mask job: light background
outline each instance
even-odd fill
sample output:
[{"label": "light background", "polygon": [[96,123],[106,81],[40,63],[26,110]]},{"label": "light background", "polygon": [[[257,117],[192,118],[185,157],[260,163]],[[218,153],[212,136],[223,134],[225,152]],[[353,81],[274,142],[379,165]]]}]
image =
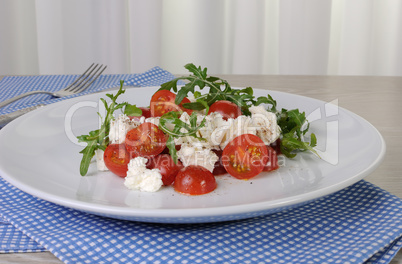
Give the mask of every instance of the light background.
[{"label": "light background", "polygon": [[273,74],[296,75],[375,75],[402,76],[402,1],[396,0],[191,0],[0,0],[0,75],[19,74],[69,74],[80,73],[94,61],[108,65],[107,73],[133,73],[142,72],[156,65],[176,74],[185,73],[184,65],[190,62],[208,68],[210,74]]}]

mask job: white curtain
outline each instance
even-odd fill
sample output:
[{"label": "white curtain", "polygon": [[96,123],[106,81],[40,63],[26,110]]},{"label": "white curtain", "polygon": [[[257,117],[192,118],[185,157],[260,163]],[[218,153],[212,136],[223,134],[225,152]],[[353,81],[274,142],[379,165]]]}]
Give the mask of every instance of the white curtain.
[{"label": "white curtain", "polygon": [[186,72],[182,66],[190,62],[207,68],[211,74],[273,74],[344,75],[402,75],[402,0],[191,0],[0,0],[0,75],[19,74],[72,74],[82,72],[92,61],[108,65],[107,73],[134,73],[144,71],[154,66],[159,66],[173,73],[181,74]]}]

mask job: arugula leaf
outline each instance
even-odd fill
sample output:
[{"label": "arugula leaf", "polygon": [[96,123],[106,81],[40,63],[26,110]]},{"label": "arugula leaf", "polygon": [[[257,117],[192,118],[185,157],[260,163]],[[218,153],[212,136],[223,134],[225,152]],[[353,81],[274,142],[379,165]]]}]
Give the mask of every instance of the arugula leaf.
[{"label": "arugula leaf", "polygon": [[109,142],[109,138],[108,137],[110,129],[110,123],[114,118],[113,114],[115,110],[125,107],[129,106],[130,111],[134,109],[135,113],[135,106],[131,106],[127,103],[123,103],[117,104],[116,101],[119,96],[125,92],[123,88],[124,81],[120,81],[120,87],[116,94],[117,95],[109,94],[105,95],[112,100],[110,104],[103,98],[100,99],[104,106],[106,110],[106,115],[104,119],[100,128],[94,131],[90,131],[88,135],[82,135],[77,137],[78,142],[84,142],[88,145],[80,152],[83,156],[80,165],[80,173],[83,177],[87,174],[90,163],[95,154],[96,149],[100,149],[105,150]]},{"label": "arugula leaf", "polygon": [[[289,157],[294,157],[298,151],[304,151],[309,150],[317,154],[313,148],[316,144],[316,138],[314,134],[311,134],[311,143],[304,142],[303,137],[307,132],[309,128],[304,112],[301,113],[298,109],[289,110],[285,109],[277,110],[277,102],[273,99],[271,95],[263,96],[255,98],[251,87],[247,87],[243,89],[233,89],[226,80],[216,77],[207,75],[207,68],[197,67],[190,63],[184,66],[191,74],[188,76],[179,77],[162,85],[160,90],[172,90],[177,93],[175,104],[178,104],[192,92],[197,101],[183,104],[184,108],[200,111],[211,105],[218,100],[227,100],[233,102],[241,108],[243,114],[250,116],[249,107],[253,105],[257,106],[261,104],[268,104],[268,111],[275,113],[282,132],[282,153]],[[188,82],[179,89],[177,84],[180,79]],[[203,95],[196,88],[200,89],[209,88]],[[191,132],[196,127],[190,127]],[[175,137],[179,137],[179,134],[174,134]]]},{"label": "arugula leaf", "polygon": [[263,97],[263,96],[257,98],[257,101],[253,102],[255,103],[253,104],[257,106],[263,103],[266,104],[271,105],[271,108],[267,110],[276,113],[277,111],[276,107],[277,105],[276,101],[272,98],[272,96],[268,94],[267,97]]},{"label": "arugula leaf", "polygon": [[137,107],[135,106],[137,105],[133,105],[126,103],[126,105],[125,105],[123,113],[128,116],[141,116],[142,114],[142,110]]},{"label": "arugula leaf", "polygon": [[[251,87],[248,87],[244,89],[233,89],[227,81],[217,77],[207,75],[207,68],[196,67],[194,64],[188,63],[185,67],[192,75],[179,77],[163,84],[159,90],[171,90],[177,93],[175,101],[176,104],[180,104],[184,97],[187,97],[191,92],[197,99],[201,99],[206,102],[209,106],[219,100],[227,100],[236,104],[247,112],[248,107],[253,99],[253,91]],[[201,110],[206,109],[204,105],[197,102],[183,104],[183,107],[195,110]],[[202,96],[196,88],[202,90],[206,87],[210,89]],[[177,84],[179,80],[188,81],[179,89]]]},{"label": "arugula leaf", "polygon": [[[317,143],[317,139],[313,132],[310,136],[310,143],[303,140],[303,135],[305,135],[309,128],[309,124],[305,116],[305,112],[300,113],[298,109],[289,110],[283,109],[278,115],[278,124],[280,127],[282,132],[282,136],[280,148],[282,153],[287,157],[291,158],[295,157],[297,152],[302,151],[310,151],[319,156],[313,147],[315,147]],[[306,128],[302,130],[302,128],[307,122]]]},{"label": "arugula leaf", "polygon": [[[204,141],[205,139],[197,136],[197,131],[205,126],[205,121],[206,115],[203,119],[200,124],[201,125],[197,125],[197,113],[193,111],[189,118],[189,123],[183,122],[185,121],[180,120],[180,113],[176,112],[168,112],[161,117],[159,121],[159,128],[165,133],[169,135],[169,137],[166,144],[169,150],[170,155],[176,164],[178,160],[174,139],[187,136],[191,136],[199,140]],[[202,99],[198,99],[197,102],[205,107],[208,113],[209,108],[208,104],[204,101]],[[170,129],[171,125],[173,125],[173,129]],[[170,126],[167,124],[171,124]]]},{"label": "arugula leaf", "polygon": [[281,145],[280,148],[282,153],[286,156],[292,158],[296,156],[296,151],[308,151],[308,150],[314,153],[318,156],[319,156],[315,149],[313,147],[315,146],[316,140],[315,134],[311,133],[311,142],[305,142],[298,139],[294,137],[293,136],[293,135],[289,133],[284,135],[281,141]]}]

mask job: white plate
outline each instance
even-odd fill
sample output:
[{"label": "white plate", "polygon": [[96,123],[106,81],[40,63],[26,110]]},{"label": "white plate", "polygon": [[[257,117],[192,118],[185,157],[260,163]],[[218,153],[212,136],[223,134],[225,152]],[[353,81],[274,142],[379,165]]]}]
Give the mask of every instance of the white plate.
[{"label": "white plate", "polygon": [[[278,107],[290,109],[297,108],[305,112],[311,122],[310,131],[316,133],[318,140],[317,148],[321,153],[321,159],[310,153],[303,153],[293,160],[281,158],[281,168],[275,172],[263,173],[248,181],[238,180],[227,175],[217,176],[218,188],[211,193],[199,196],[187,196],[175,192],[171,186],[154,193],[140,192],[126,189],[123,184],[124,179],[116,176],[109,172],[97,172],[95,162],[91,165],[88,176],[83,177],[79,175],[80,151],[82,147],[78,145],[71,133],[75,135],[85,134],[98,127],[97,111],[98,99],[105,96],[101,93],[75,98],[44,107],[21,117],[0,130],[0,175],[16,187],[30,194],[51,202],[90,213],[120,219],[138,221],[168,223],[196,223],[233,220],[268,214],[297,206],[340,190],[362,179],[373,171],[380,164],[385,152],[385,143],[379,132],[368,122],[355,114],[331,104],[305,97],[280,92],[255,89],[255,96],[271,94],[278,103]],[[118,100],[128,101],[139,106],[147,106],[156,87],[128,89]]]}]

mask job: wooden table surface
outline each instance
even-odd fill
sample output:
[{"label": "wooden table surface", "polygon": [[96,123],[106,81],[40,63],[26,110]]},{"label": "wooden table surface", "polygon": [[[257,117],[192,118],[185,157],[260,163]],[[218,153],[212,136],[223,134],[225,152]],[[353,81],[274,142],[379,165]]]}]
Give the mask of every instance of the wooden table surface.
[{"label": "wooden table surface", "polygon": [[[402,120],[401,116],[402,110],[402,77],[356,76],[310,76],[258,75],[220,75],[234,87],[248,87],[275,90],[306,96],[329,102],[337,99],[339,106],[349,110],[363,117],[378,129],[386,141],[387,149],[384,161],[371,175],[367,176],[366,180],[401,198],[402,198],[402,161],[400,160],[402,152]],[[40,253],[0,254],[0,263],[62,263],[48,251]],[[390,262],[402,264],[402,251]]]}]

